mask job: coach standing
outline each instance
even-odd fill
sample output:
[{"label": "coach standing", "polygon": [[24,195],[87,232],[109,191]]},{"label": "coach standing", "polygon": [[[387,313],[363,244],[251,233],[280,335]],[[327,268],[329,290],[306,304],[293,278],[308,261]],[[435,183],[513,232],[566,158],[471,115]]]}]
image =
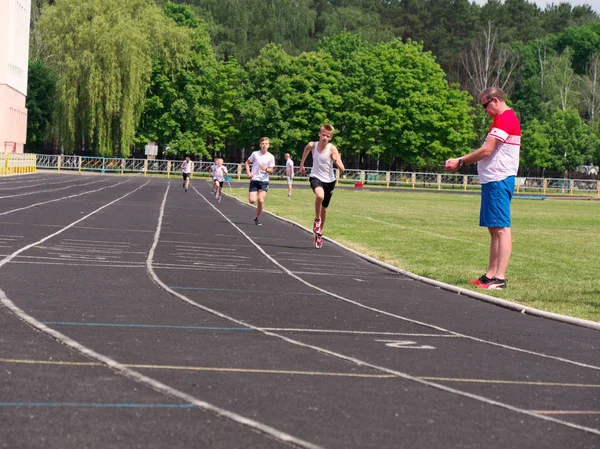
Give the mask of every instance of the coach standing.
[{"label": "coach standing", "polygon": [[457,170],[465,164],[477,163],[481,191],[480,226],[487,227],[491,236],[489,264],[486,273],[478,279],[467,282],[481,289],[503,289],[507,288],[506,273],[512,250],[511,216],[510,205],[513,194],[519,163],[521,133],[519,120],[514,111],[506,105],[504,92],[498,88],[489,88],[480,95],[481,105],[493,122],[482,147],[460,158],[446,160],[445,169],[452,171]]}]

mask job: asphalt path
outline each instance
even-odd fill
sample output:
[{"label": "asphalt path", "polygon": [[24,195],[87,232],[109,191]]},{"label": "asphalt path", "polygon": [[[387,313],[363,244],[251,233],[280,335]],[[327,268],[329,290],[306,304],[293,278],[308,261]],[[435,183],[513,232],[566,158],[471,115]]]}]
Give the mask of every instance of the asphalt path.
[{"label": "asphalt path", "polygon": [[184,192],[179,179],[40,173],[0,179],[0,448],[374,448],[600,448],[600,334],[595,330],[522,314],[422,283],[367,261],[327,240],[321,250],[314,249],[312,236],[301,227],[264,214],[262,227],[253,225],[253,208],[227,196],[217,205],[206,182],[193,181],[191,190]]}]

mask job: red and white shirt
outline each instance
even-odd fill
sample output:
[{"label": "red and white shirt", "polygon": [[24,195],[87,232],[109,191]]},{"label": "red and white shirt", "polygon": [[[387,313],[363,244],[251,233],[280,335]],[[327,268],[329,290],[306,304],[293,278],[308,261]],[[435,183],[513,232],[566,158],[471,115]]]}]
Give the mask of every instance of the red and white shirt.
[{"label": "red and white shirt", "polygon": [[519,160],[521,136],[520,121],[512,109],[508,109],[494,119],[487,136],[486,140],[492,137],[498,140],[496,147],[491,155],[478,162],[478,172],[480,184],[485,184],[491,182],[500,181],[510,176],[516,176],[519,165]]}]

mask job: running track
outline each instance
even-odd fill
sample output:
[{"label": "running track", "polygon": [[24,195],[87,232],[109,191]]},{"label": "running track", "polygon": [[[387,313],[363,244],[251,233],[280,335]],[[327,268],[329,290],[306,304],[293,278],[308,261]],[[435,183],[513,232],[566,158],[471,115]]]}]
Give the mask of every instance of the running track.
[{"label": "running track", "polygon": [[[521,314],[418,282],[368,262],[328,241],[322,250],[312,249],[312,236],[296,226],[265,214],[261,227],[252,225],[253,210],[228,196],[217,206],[207,183],[195,181],[187,194],[178,180],[40,173],[0,179],[0,446],[4,448],[374,448],[600,448],[600,333],[594,330]],[[285,195],[285,190],[273,190],[269,195]]]}]

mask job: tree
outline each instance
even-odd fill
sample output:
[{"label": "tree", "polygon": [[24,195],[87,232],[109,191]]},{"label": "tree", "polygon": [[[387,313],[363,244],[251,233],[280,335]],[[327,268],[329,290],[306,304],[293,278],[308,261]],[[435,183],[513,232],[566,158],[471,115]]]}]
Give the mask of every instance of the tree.
[{"label": "tree", "polygon": [[577,90],[580,79],[574,72],[571,66],[571,62],[572,52],[570,48],[566,48],[562,54],[549,56],[544,64],[546,67],[542,94],[551,111],[560,108],[563,112],[572,107],[577,106]]},{"label": "tree", "polygon": [[136,128],[143,109],[146,91],[149,85],[152,71],[152,56],[160,54],[164,61],[173,63],[185,57],[190,42],[185,32],[172,21],[168,20],[152,0],[63,0],[45,9],[39,23],[39,31],[45,44],[43,51],[44,60],[57,74],[56,109],[57,126],[65,151],[73,152],[79,149],[107,156],[117,154],[128,156],[133,142]]},{"label": "tree", "polygon": [[462,57],[462,61],[469,83],[469,90],[474,97],[478,98],[479,94],[489,87],[498,87],[508,93],[513,73],[518,65],[519,61],[518,55],[507,46],[498,44],[497,39],[497,29],[491,21],[489,21],[486,28],[483,32],[483,38],[479,41],[472,41],[470,49],[465,51]]},{"label": "tree", "polygon": [[[223,82],[219,77],[216,60],[204,25],[187,5],[178,5],[168,2],[164,8],[165,15],[174,21],[184,30],[191,44],[189,51],[177,67],[172,67],[158,54],[154,56],[153,69],[150,86],[146,98],[144,111],[136,137],[136,142],[140,147],[151,141],[156,142],[160,148],[169,148],[162,154],[182,158],[187,156],[206,157],[222,147],[222,131],[229,131],[229,128],[222,129],[216,126],[215,120],[220,108],[215,99],[217,92],[216,86]],[[215,147],[215,133],[219,136],[216,140],[218,147]]]},{"label": "tree", "polygon": [[586,74],[583,78],[582,87],[580,94],[581,98],[585,117],[587,118],[588,122],[593,122],[597,120],[600,107],[600,53],[592,55],[587,66]]},{"label": "tree", "polygon": [[56,77],[54,72],[41,61],[30,61],[29,65],[26,107],[28,112],[27,129],[27,141],[26,148],[28,152],[43,152],[44,148],[44,143],[51,140],[52,130],[51,130],[54,111],[54,101],[53,101],[56,85]]}]

